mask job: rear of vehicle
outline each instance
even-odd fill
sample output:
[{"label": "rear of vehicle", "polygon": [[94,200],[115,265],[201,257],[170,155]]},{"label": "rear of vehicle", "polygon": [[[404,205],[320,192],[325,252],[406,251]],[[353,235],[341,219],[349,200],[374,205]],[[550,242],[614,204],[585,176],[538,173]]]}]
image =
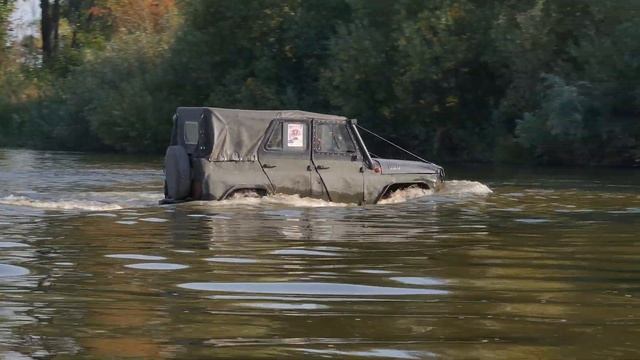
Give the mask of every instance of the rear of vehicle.
[{"label": "rear of vehicle", "polygon": [[203,175],[198,159],[205,157],[210,153],[213,145],[213,130],[208,122],[203,118],[203,108],[189,107],[182,107],[177,109],[173,119],[173,126],[170,144],[166,150],[165,159],[165,203],[177,202],[192,199],[198,200],[202,198],[202,188],[201,183]]}]

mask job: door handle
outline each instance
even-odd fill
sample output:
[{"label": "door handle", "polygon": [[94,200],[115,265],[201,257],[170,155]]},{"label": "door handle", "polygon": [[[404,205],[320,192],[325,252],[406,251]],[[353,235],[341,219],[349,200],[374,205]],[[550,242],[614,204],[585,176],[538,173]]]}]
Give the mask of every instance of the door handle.
[{"label": "door handle", "polygon": [[319,165],[315,167],[317,168],[315,169],[322,170],[330,169],[330,167],[329,166]]},{"label": "door handle", "polygon": [[276,166],[277,165],[267,164],[266,163],[261,166],[264,168],[275,168]]}]

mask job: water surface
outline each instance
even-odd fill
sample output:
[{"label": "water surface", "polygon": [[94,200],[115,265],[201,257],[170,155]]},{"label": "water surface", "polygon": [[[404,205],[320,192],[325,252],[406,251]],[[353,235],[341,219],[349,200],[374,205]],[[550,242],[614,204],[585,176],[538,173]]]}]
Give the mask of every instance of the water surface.
[{"label": "water surface", "polygon": [[452,180],[444,194],[399,194],[388,204],[362,207],[282,196],[260,199],[236,199],[219,203],[202,202],[160,207],[162,182],[162,160],[68,153],[0,149],[0,358],[16,359],[65,358],[248,358],[369,359],[482,358],[490,359],[591,358],[640,358],[640,173],[634,170],[448,168]]}]

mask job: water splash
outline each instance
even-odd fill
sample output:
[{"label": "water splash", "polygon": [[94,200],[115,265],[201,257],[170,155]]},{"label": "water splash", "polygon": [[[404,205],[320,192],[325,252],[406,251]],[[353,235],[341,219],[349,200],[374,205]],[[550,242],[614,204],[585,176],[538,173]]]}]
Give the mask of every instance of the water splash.
[{"label": "water splash", "polygon": [[218,201],[207,202],[207,206],[241,206],[246,205],[250,206],[265,205],[283,205],[297,207],[340,207],[355,206],[356,204],[339,203],[327,201],[326,200],[303,197],[296,195],[275,194],[263,197],[260,197],[250,193],[244,193],[240,194],[235,194],[229,199]]},{"label": "water splash", "polygon": [[378,204],[392,204],[403,203],[413,199],[419,198],[431,195],[433,195],[433,190],[427,189],[423,189],[416,186],[414,188],[413,186],[408,188],[400,190],[395,191],[390,195],[386,198],[379,201]]},{"label": "water splash", "polygon": [[46,194],[34,192],[27,194],[19,195],[13,194],[0,198],[0,204],[4,205],[26,207],[45,210],[69,210],[92,211],[110,211],[136,207],[143,207],[156,205],[158,200],[162,198],[162,194],[153,192],[118,192],[110,191],[108,192],[84,192],[70,193],[66,192],[58,195],[58,198],[51,198],[57,194]]},{"label": "water splash", "polygon": [[[28,207],[46,210],[114,211],[127,208],[155,206],[158,200],[162,198],[162,194],[153,192],[81,192],[70,195],[66,193],[59,199],[41,198],[41,194],[17,195],[13,194],[0,198],[0,204],[4,205]],[[209,207],[230,206],[275,206],[280,205],[311,208],[320,207],[344,207],[357,206],[356,204],[338,203],[294,195],[276,194],[265,197],[261,197],[251,193],[240,193],[226,200],[196,203],[205,204]],[[411,187],[393,192],[390,196],[380,201],[379,204],[396,204],[431,195],[452,196],[487,195],[493,193],[490,188],[479,182],[463,180],[450,180],[445,183],[443,188],[437,192],[416,187]]]},{"label": "water splash", "polygon": [[445,182],[443,187],[436,192],[429,189],[424,189],[414,186],[396,191],[387,197],[379,201],[378,204],[392,204],[403,203],[411,200],[433,195],[446,196],[485,196],[494,192],[486,185],[476,181],[460,180],[451,180]]},{"label": "water splash", "polygon": [[445,182],[443,189],[438,192],[439,195],[462,195],[460,196],[469,195],[488,195],[494,192],[488,187],[488,186],[480,182],[475,181],[461,180],[451,180]]},{"label": "water splash", "polygon": [[18,196],[10,195],[0,199],[0,204],[6,205],[28,207],[49,210],[77,210],[100,211],[109,211],[122,209],[121,205],[105,203],[96,201],[78,200],[38,200],[23,196]]}]

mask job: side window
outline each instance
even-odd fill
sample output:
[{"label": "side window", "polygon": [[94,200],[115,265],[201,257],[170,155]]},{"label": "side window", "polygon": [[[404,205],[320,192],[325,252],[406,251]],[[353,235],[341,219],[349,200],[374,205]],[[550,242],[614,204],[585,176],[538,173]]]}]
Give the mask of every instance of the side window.
[{"label": "side window", "polygon": [[297,152],[302,152],[307,150],[307,140],[308,132],[306,123],[282,121],[274,127],[268,140],[265,146],[266,150],[274,151]]},{"label": "side window", "polygon": [[314,147],[314,151],[322,153],[355,153],[356,149],[355,145],[346,125],[347,124],[333,123],[318,123],[315,128]]},{"label": "side window", "polygon": [[282,142],[283,124],[281,121],[280,123],[276,125],[271,133],[271,135],[265,147],[266,147],[267,150],[282,150],[283,146]]},{"label": "side window", "polygon": [[297,151],[303,151],[307,149],[307,124],[303,123],[295,122],[286,122],[284,134],[286,135],[286,145],[285,150],[294,152]]}]

